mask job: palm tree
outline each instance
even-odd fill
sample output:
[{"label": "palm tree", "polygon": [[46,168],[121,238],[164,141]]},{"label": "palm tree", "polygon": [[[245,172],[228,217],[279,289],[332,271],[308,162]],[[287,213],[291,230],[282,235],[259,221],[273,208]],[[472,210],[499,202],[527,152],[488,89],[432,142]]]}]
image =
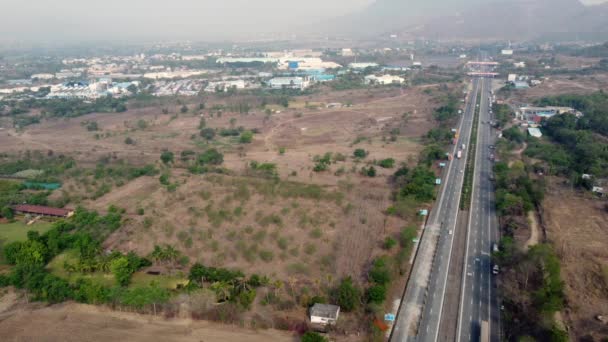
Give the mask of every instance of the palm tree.
[{"label": "palm tree", "polygon": [[165,247],[163,255],[165,260],[172,262],[175,262],[179,256],[180,254],[181,253],[172,246],[167,244]]},{"label": "palm tree", "polygon": [[150,258],[151,258],[156,262],[160,262],[163,258],[163,250],[160,246],[156,245],[155,244],[154,249],[150,254]]},{"label": "palm tree", "polygon": [[226,282],[216,282],[211,285],[211,289],[215,292],[219,302],[227,301],[230,297],[231,293],[232,285]]},{"label": "palm tree", "polygon": [[110,270],[111,259],[107,257],[104,256],[99,258],[96,263],[96,267],[95,268],[105,273],[108,273]]}]

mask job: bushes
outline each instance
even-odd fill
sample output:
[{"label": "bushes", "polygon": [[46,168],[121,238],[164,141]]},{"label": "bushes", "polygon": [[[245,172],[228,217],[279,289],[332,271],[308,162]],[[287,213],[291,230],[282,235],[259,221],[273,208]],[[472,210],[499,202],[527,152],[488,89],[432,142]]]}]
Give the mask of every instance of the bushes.
[{"label": "bushes", "polygon": [[383,248],[389,250],[393,248],[397,243],[398,242],[394,239],[390,237],[387,237],[384,242],[383,244]]},{"label": "bushes", "polygon": [[370,281],[371,281],[380,285],[385,285],[391,282],[391,272],[389,266],[389,261],[387,257],[380,257],[375,260],[369,274]]},{"label": "bushes", "polygon": [[196,263],[191,267],[189,275],[189,280],[198,284],[202,285],[202,281],[209,282],[229,282],[234,280],[238,278],[243,278],[244,274],[238,270],[231,270],[223,268],[207,267],[199,263]]},{"label": "bushes", "polygon": [[384,302],[386,298],[386,294],[387,290],[385,285],[381,285],[377,284],[378,285],[374,285],[368,289],[367,294],[368,302],[373,303],[380,304]]},{"label": "bushes", "polygon": [[172,163],[174,160],[174,156],[173,152],[168,151],[164,151],[163,153],[162,151],[160,158],[163,163],[166,164]]},{"label": "bushes", "polygon": [[328,342],[328,339],[316,332],[311,331],[307,331],[303,336],[302,335],[301,342]]},{"label": "bushes", "polygon": [[405,170],[398,170],[395,177],[405,184],[398,193],[398,197],[404,197],[413,196],[417,201],[426,202],[433,200],[435,197],[435,175],[428,167],[422,166],[417,166],[411,173],[404,176],[400,176]]},{"label": "bushes", "polygon": [[239,139],[239,143],[244,144],[248,144],[252,142],[253,138],[253,132],[246,130],[247,131],[242,132]]},{"label": "bushes", "polygon": [[358,159],[363,159],[367,157],[368,153],[368,152],[363,149],[357,149],[353,151],[353,156]]},{"label": "bushes", "polygon": [[348,277],[342,280],[336,291],[336,300],[341,309],[347,312],[352,311],[357,308],[360,302],[361,298],[361,293],[359,289],[353,284],[352,278]]},{"label": "bushes", "polygon": [[515,142],[519,144],[523,143],[526,139],[526,137],[524,133],[517,127],[514,126],[510,128],[503,131],[503,135],[507,140]]},{"label": "bushes", "polygon": [[389,159],[384,159],[379,161],[378,164],[380,167],[385,168],[393,168],[395,164],[395,160],[392,158],[387,158]]}]

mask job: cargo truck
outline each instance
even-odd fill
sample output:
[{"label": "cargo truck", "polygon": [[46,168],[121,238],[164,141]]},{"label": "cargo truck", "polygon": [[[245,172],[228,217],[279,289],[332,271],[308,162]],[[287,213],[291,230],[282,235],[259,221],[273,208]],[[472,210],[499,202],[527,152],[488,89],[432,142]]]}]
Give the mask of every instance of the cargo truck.
[{"label": "cargo truck", "polygon": [[481,324],[480,334],[480,338],[479,341],[482,342],[489,342],[490,338],[489,323],[488,321],[482,321]]}]

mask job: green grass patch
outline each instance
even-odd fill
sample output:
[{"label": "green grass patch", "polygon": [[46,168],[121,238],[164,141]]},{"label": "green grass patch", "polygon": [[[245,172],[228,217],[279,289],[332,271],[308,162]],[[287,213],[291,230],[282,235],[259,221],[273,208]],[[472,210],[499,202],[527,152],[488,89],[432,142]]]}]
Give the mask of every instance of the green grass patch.
[{"label": "green grass patch", "polygon": [[52,224],[49,222],[40,221],[28,226],[28,225],[22,222],[18,221],[12,223],[0,224],[0,241],[5,244],[17,241],[23,241],[27,240],[27,231],[36,231],[42,235],[44,233],[51,229]]}]

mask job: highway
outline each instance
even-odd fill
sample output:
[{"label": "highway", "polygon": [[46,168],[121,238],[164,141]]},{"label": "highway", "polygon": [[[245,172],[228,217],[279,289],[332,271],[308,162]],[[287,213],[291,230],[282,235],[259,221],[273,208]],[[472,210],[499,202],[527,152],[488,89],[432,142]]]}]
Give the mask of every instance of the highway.
[{"label": "highway", "polygon": [[437,341],[444,303],[445,292],[448,285],[448,273],[454,242],[454,233],[457,227],[460,200],[464,178],[464,171],[469,150],[468,145],[471,136],[472,126],[481,80],[473,79],[471,92],[459,125],[459,137],[456,145],[450,153],[454,154],[465,145],[461,159],[454,158],[442,176],[443,184],[434,208],[431,212],[423,233],[407,287],[403,297],[391,336],[391,341]]},{"label": "highway", "polygon": [[461,290],[456,341],[479,341],[481,321],[489,321],[490,341],[500,341],[500,305],[496,290],[496,277],[492,273],[493,265],[491,259],[493,244],[499,242],[499,228],[495,209],[494,186],[490,178],[493,173],[493,161],[489,160],[494,151],[488,147],[495,144],[497,133],[488,123],[492,119],[489,108],[491,104],[490,96],[491,80],[483,77],[481,84],[480,122],[478,132],[476,162],[471,207],[469,213],[468,229],[465,254],[465,268],[462,274]]}]

